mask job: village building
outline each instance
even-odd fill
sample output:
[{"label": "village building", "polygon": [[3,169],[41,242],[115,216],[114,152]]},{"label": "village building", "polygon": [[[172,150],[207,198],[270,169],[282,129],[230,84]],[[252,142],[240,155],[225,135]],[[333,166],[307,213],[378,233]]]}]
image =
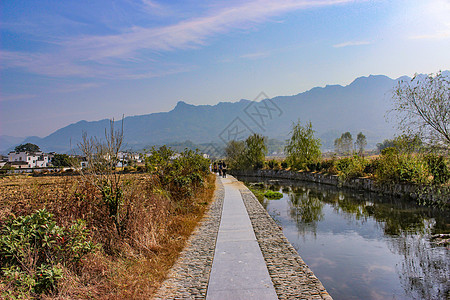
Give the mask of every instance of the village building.
[{"label": "village building", "polygon": [[43,168],[51,166],[51,160],[53,155],[40,152],[17,152],[13,151],[8,154],[8,164],[16,168]]}]

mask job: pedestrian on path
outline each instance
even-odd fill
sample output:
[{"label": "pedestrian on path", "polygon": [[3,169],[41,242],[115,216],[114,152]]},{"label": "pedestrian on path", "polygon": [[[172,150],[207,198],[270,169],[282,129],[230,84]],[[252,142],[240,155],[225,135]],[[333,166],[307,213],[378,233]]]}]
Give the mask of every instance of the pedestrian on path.
[{"label": "pedestrian on path", "polygon": [[223,176],[221,177],[226,178],[226,175],[227,167],[225,162],[223,162],[222,167],[222,174]]}]

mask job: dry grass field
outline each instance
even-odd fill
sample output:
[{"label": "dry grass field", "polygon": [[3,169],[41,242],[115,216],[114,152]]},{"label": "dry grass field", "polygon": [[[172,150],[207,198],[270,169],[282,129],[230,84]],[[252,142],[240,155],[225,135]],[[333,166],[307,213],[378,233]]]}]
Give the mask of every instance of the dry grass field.
[{"label": "dry grass field", "polygon": [[[52,213],[57,224],[61,226],[69,226],[79,219],[84,219],[92,241],[99,247],[93,252],[87,255],[73,268],[65,268],[63,278],[58,285],[58,290],[42,297],[51,299],[148,299],[158,287],[177,258],[187,239],[201,219],[213,197],[214,189],[214,176],[210,175],[202,186],[195,190],[194,196],[189,201],[177,202],[172,200],[164,189],[157,185],[150,174],[124,174],[122,178],[124,185],[124,202],[121,209],[126,218],[124,234],[119,235],[115,229],[99,192],[87,182],[83,181],[81,176],[49,176],[35,177],[28,175],[0,177],[0,226],[11,216],[21,216],[31,214],[40,209],[45,208]],[[5,292],[12,287],[0,282],[0,293]]]}]

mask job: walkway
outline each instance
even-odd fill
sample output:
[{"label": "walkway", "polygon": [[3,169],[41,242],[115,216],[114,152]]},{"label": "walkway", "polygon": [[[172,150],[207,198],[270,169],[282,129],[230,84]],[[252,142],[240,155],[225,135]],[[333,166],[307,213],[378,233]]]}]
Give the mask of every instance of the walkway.
[{"label": "walkway", "polygon": [[225,192],[221,221],[217,238],[215,252],[208,287],[206,299],[210,300],[219,299],[278,299],[257,240],[254,233],[252,225],[239,190],[243,185],[231,177],[222,179],[222,183],[224,184]]}]

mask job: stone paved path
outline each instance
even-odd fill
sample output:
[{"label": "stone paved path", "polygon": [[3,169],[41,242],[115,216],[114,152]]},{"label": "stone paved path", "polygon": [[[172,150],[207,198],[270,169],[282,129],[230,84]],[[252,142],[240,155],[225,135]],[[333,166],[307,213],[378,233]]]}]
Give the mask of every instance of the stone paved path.
[{"label": "stone paved path", "polygon": [[222,179],[225,191],[221,222],[217,238],[215,252],[209,282],[206,299],[210,300],[221,299],[278,299],[257,240],[249,217],[240,192],[243,187],[241,183],[237,182],[232,176]]},{"label": "stone paved path", "polygon": [[216,178],[216,186],[215,199],[200,225],[193,233],[176,263],[169,273],[167,278],[152,299],[278,299],[302,299],[333,300],[322,284],[309,268],[286,238],[278,226],[250,191],[233,177],[229,175],[228,179]]}]

